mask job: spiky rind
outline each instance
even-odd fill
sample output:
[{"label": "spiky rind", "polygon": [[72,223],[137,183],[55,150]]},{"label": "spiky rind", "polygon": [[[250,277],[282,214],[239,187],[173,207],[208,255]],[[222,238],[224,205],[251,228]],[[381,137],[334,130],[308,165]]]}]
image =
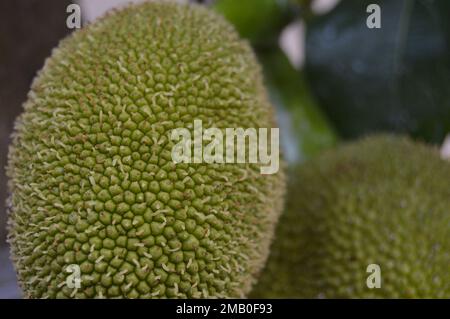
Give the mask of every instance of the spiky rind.
[{"label": "spiky rind", "polygon": [[[437,149],[404,138],[384,135],[364,139],[325,153],[307,164],[292,171],[286,209],[279,222],[268,263],[251,296],[256,297],[295,298],[361,298],[365,297],[408,298],[450,298],[450,164],[440,159]],[[373,274],[373,269],[367,272],[367,266],[374,263],[380,266],[381,287],[369,289],[367,280]]]},{"label": "spiky rind", "polygon": [[[233,28],[219,16],[202,7],[165,2],[149,2],[113,12],[62,41],[33,83],[24,112],[16,122],[7,170],[11,195],[9,202],[9,241],[20,284],[26,297],[35,298],[73,297],[78,298],[111,297],[145,298],[160,297],[244,297],[267,256],[274,225],[281,210],[284,186],[283,173],[262,176],[257,164],[175,164],[170,157],[173,143],[167,134],[174,128],[192,128],[194,119],[202,119],[204,127],[256,127],[274,127],[273,115],[261,79],[260,69],[248,44],[240,40]],[[81,272],[81,288],[74,289],[67,286],[67,265],[79,265]]]}]

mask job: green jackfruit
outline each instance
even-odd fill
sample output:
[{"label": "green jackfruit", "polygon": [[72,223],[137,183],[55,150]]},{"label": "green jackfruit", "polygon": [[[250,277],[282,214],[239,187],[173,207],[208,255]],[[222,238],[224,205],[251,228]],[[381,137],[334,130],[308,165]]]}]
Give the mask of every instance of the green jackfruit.
[{"label": "green jackfruit", "polygon": [[251,295],[255,297],[298,298],[363,298],[367,297],[406,298],[450,298],[450,164],[440,159],[437,150],[402,137],[378,136],[368,138],[327,152],[296,170],[292,175],[286,210],[280,219],[268,263]]},{"label": "green jackfruit", "polygon": [[11,253],[24,295],[31,298],[61,298],[126,297],[130,298],[171,297],[196,298],[245,296],[265,262],[275,223],[281,210],[284,190],[284,174],[260,175],[259,164],[175,164],[170,156],[174,143],[168,136],[173,128],[192,128],[194,119],[202,120],[204,126],[221,128],[275,127],[273,112],[262,83],[260,68],[249,46],[223,18],[203,7],[164,2],[149,2],[113,12],[62,41],[34,80],[24,112],[16,122],[7,171],[9,178],[9,238]]}]

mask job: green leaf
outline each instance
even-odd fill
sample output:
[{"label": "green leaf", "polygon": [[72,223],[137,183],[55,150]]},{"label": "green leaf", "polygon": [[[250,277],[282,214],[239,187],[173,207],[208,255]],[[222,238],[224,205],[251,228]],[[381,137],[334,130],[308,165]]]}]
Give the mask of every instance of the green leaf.
[{"label": "green leaf", "polygon": [[280,128],[280,133],[287,159],[292,162],[300,162],[312,157],[324,149],[334,146],[337,140],[336,134],[310,94],[308,86],[305,82],[302,74],[295,70],[283,52],[278,47],[270,50],[258,51],[258,57],[263,66],[264,75],[266,84],[269,90],[270,98],[277,108]]},{"label": "green leaf", "polygon": [[246,0],[242,1],[232,0],[216,0],[213,5],[213,8],[220,13],[236,27],[241,36],[249,40],[255,46],[264,46],[272,45],[277,43],[279,34],[284,27],[292,21],[296,14],[294,3],[291,3],[291,0]]}]

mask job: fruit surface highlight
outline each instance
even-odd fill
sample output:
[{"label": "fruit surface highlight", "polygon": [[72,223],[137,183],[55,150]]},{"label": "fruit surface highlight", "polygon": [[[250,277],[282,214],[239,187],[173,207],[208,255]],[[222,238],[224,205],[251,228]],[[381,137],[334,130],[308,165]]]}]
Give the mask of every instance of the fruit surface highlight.
[{"label": "fruit surface highlight", "polygon": [[[379,136],[368,138],[325,153],[292,173],[286,211],[280,218],[267,266],[250,296],[255,297],[296,298],[363,298],[367,297],[404,298],[450,298],[450,187],[450,164],[440,159],[437,150],[401,137]],[[381,287],[370,289],[376,282],[378,274]],[[373,264],[380,266],[378,273]]]},{"label": "fruit surface highlight", "polygon": [[[115,11],[64,39],[54,51],[34,81],[22,114],[16,122],[7,170],[11,195],[8,203],[11,252],[24,295],[31,298],[73,297],[78,298],[111,297],[145,298],[173,297],[196,298],[245,296],[266,259],[274,226],[282,206],[284,187],[283,174],[260,175],[259,164],[175,164],[170,156],[174,143],[168,136],[173,128],[191,128],[195,119],[203,120],[203,127],[232,128],[275,127],[273,112],[262,83],[260,68],[249,46],[223,18],[203,7],[164,2],[149,2]],[[74,276],[78,266],[80,271],[80,288],[72,287]]]}]

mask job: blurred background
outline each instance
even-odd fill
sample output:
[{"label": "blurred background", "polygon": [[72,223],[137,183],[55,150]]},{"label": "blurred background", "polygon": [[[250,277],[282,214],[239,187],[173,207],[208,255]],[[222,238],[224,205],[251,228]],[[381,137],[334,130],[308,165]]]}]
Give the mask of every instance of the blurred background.
[{"label": "blurred background", "polygon": [[[193,2],[208,6],[225,16],[251,44],[262,65],[271,100],[277,109],[284,155],[290,164],[310,159],[324,149],[332,147],[338,142],[356,138],[374,132],[387,131],[410,135],[418,139],[441,146],[450,128],[450,0],[198,0]],[[73,30],[67,27],[66,20],[70,14],[66,10],[71,3],[80,4],[82,25],[88,24],[110,8],[125,5],[130,0],[2,0],[0,4],[0,105],[2,113],[0,125],[0,298],[21,298],[6,243],[6,213],[7,183],[5,172],[8,146],[15,119],[21,111],[32,80],[58,42]]]}]

